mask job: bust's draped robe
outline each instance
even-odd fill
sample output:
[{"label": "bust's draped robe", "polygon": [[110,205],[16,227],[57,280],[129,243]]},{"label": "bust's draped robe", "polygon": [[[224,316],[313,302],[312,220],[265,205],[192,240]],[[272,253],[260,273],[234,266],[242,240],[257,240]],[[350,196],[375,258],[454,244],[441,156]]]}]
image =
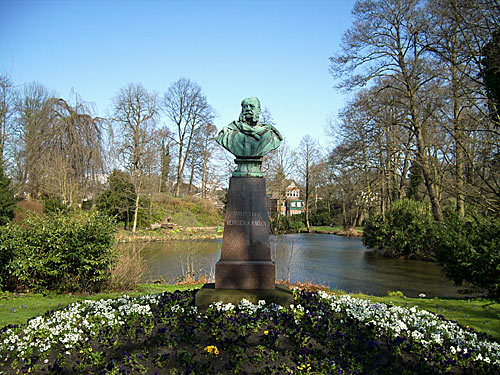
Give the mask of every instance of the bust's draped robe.
[{"label": "bust's draped robe", "polygon": [[248,158],[261,157],[273,150],[278,148],[283,138],[276,128],[268,124],[258,124],[254,126],[238,121],[233,121],[226,127],[221,130],[215,140],[222,146],[238,158]]}]

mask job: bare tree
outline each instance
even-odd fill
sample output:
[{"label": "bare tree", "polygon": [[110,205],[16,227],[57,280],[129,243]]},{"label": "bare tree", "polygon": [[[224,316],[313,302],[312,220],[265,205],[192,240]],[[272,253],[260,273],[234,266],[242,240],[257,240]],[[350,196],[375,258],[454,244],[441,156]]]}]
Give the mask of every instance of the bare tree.
[{"label": "bare tree", "polygon": [[271,243],[271,256],[276,265],[278,280],[283,280],[290,283],[292,274],[293,267],[299,252],[297,247],[300,247],[296,244],[296,240],[292,237],[284,235],[274,236],[274,237]]},{"label": "bare tree", "polygon": [[117,95],[113,98],[114,112],[112,120],[115,126],[115,132],[118,156],[123,159],[124,165],[130,174],[134,185],[136,197],[135,202],[134,218],[132,232],[136,231],[140,198],[147,169],[150,165],[153,157],[153,147],[154,131],[156,124],[159,109],[157,97],[154,93],[149,92],[140,84],[129,84],[121,89]]},{"label": "bare tree", "polygon": [[287,180],[292,173],[295,166],[295,159],[296,153],[290,146],[286,139],[281,142],[280,147],[268,154],[266,161],[267,166],[265,175],[268,182],[268,190],[278,194],[280,198],[285,198],[285,193],[287,186]]},{"label": "bare tree", "polygon": [[180,193],[184,171],[193,146],[193,142],[197,129],[203,124],[211,123],[214,117],[213,109],[208,103],[205,96],[202,94],[200,86],[188,79],[182,78],[172,84],[164,95],[163,100],[163,109],[168,118],[175,125],[175,139],[178,148],[177,167],[177,171],[174,195],[178,196]]},{"label": "bare tree", "polygon": [[217,144],[215,143],[215,139],[217,135],[217,128],[212,124],[208,123],[202,125],[199,130],[201,151],[202,164],[201,185],[201,194],[202,198],[207,198],[208,185],[210,174],[211,169],[213,169],[210,164],[212,158],[217,148]]},{"label": "bare tree", "polygon": [[[442,187],[455,197],[457,211],[463,216],[465,212],[465,202],[469,201],[491,210],[498,210],[500,194],[498,194],[499,176],[490,163],[479,163],[478,155],[492,155],[496,153],[494,144],[498,144],[499,134],[494,124],[499,124],[498,112],[494,103],[491,99],[484,68],[488,47],[494,42],[500,20],[500,5],[499,1],[473,0],[451,0],[444,2],[427,0],[427,8],[432,15],[426,43],[442,68],[443,87],[441,92],[445,104],[435,121],[440,123],[452,146],[449,163],[454,168],[444,175],[446,184]],[[500,71],[500,66],[498,62],[496,70]]]},{"label": "bare tree", "polygon": [[393,80],[386,80],[387,88],[399,90],[404,97],[408,111],[408,121],[416,140],[417,154],[432,207],[434,216],[439,222],[444,220],[428,152],[428,145],[426,138],[429,117],[422,110],[427,99],[423,93],[426,87],[437,78],[426,55],[428,51],[427,46],[423,42],[428,21],[418,0],[360,0],[355,3],[353,13],[355,20],[354,25],[344,35],[342,45],[342,54],[331,58],[331,72],[338,77],[345,76],[341,86],[350,90],[382,77],[391,77]]},{"label": "bare tree", "polygon": [[170,190],[170,178],[171,170],[172,156],[174,152],[173,147],[173,134],[166,126],[156,131],[155,140],[157,143],[156,147],[160,156],[159,184],[158,192],[166,192]]},{"label": "bare tree", "polygon": [[14,112],[14,102],[13,104],[14,94],[13,85],[10,77],[6,74],[2,74],[0,77],[0,165],[3,165],[4,160],[5,156],[5,150],[9,133],[11,123],[11,119]]},{"label": "bare tree", "polygon": [[41,140],[43,137],[44,122],[43,109],[46,102],[52,95],[45,87],[38,83],[34,82],[22,86],[23,87],[16,97],[15,102],[15,113],[14,135],[10,151],[13,164],[13,171],[14,179],[18,186],[18,194],[22,196],[26,193],[31,196],[36,198],[41,192],[40,184],[41,174],[37,164],[38,158],[41,153]]},{"label": "bare tree", "polygon": [[316,185],[317,168],[321,161],[321,154],[319,145],[317,141],[307,134],[302,138],[297,152],[296,165],[298,175],[303,187],[304,195],[305,216],[307,231],[310,232],[310,204],[312,193]]}]

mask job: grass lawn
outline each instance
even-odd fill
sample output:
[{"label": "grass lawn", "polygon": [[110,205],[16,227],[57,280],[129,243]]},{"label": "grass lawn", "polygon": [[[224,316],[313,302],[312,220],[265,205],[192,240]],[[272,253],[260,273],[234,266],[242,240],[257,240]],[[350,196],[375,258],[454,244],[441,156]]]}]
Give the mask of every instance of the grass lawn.
[{"label": "grass lawn", "polygon": [[337,226],[311,226],[311,230],[329,232],[338,232],[342,230],[344,228]]}]

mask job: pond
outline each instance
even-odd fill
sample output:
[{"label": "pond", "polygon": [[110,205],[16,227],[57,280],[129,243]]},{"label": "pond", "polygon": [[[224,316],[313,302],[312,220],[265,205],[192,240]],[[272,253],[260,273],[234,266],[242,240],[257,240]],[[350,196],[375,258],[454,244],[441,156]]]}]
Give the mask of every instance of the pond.
[{"label": "pond", "polygon": [[[409,260],[388,259],[362,245],[360,238],[349,238],[325,234],[292,234],[281,236],[271,236],[272,255],[276,263],[277,278],[291,281],[310,282],[353,293],[359,292],[374,295],[386,295],[388,291],[400,291],[410,297],[415,297],[424,292],[428,296],[455,297],[460,296],[457,289],[442,273],[438,265],[433,263]],[[198,277],[202,275],[213,277],[216,263],[220,257],[222,239],[211,240],[158,242],[143,244],[120,244],[124,249],[133,247],[140,252],[146,267],[142,282],[161,280],[171,283],[181,280],[183,274],[194,274]]]}]

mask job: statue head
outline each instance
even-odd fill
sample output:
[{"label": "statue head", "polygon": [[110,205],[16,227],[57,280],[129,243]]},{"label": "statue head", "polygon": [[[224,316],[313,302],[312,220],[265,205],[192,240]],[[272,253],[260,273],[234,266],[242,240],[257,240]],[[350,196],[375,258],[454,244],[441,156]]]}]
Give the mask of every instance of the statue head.
[{"label": "statue head", "polygon": [[259,99],[255,97],[250,97],[242,100],[241,105],[242,109],[239,118],[239,120],[246,123],[250,125],[254,125],[258,122],[261,110],[261,107]]}]

